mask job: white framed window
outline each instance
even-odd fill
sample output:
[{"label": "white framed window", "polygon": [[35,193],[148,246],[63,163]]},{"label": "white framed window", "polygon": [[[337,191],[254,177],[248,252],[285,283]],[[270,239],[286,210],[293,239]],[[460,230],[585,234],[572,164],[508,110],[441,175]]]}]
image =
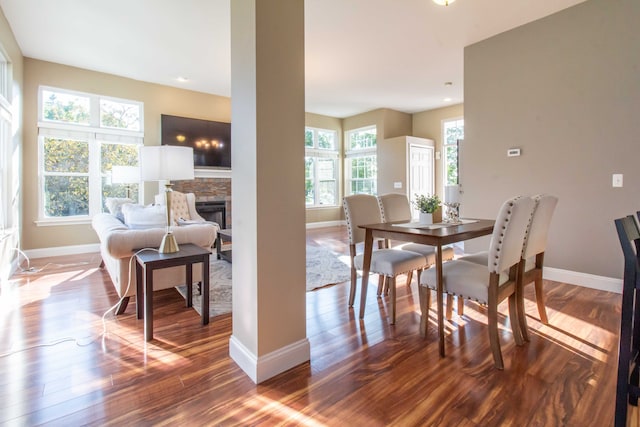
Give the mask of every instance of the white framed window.
[{"label": "white framed window", "polygon": [[[105,197],[125,197],[127,188],[121,184],[111,184],[111,171],[113,166],[138,166],[138,149],[143,143],[143,103],[91,94],[41,86],[39,90],[38,144],[39,152],[39,225],[87,221],[95,214],[106,210]],[[139,184],[132,184],[130,188],[134,201],[139,199]]]},{"label": "white framed window", "polygon": [[458,141],[464,139],[464,118],[455,118],[453,119],[447,119],[442,121],[442,134],[444,158],[444,165],[443,169],[444,177],[443,181],[444,185],[454,185],[459,183],[459,146]]},{"label": "white framed window", "polygon": [[376,126],[371,126],[348,131],[346,139],[346,166],[345,170],[346,178],[346,193],[350,195],[353,194],[366,194],[377,195],[377,130]]},{"label": "white framed window", "polygon": [[309,127],[305,127],[305,203],[307,207],[325,207],[338,205],[338,160],[339,156],[337,132],[332,130],[320,129]]},{"label": "white framed window", "polygon": [[12,81],[11,64],[0,47],[0,234],[3,234],[5,229],[10,226],[9,221],[9,215],[11,203],[10,191],[12,179],[9,175],[10,162],[12,157],[11,148],[12,127],[13,117],[11,103],[11,83]]}]

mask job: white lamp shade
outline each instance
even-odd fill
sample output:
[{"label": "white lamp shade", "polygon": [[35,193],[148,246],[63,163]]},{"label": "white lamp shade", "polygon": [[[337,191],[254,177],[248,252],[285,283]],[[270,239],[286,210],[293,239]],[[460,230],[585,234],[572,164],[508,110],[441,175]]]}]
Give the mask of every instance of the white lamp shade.
[{"label": "white lamp shade", "polygon": [[131,184],[140,182],[140,171],[138,167],[132,166],[112,166],[112,184]]},{"label": "white lamp shade", "polygon": [[460,196],[459,185],[448,185],[446,186],[445,187],[445,203],[459,203],[460,201]]},{"label": "white lamp shade", "polygon": [[194,169],[193,148],[189,147],[184,147],[163,145],[161,146],[149,146],[141,147],[140,152],[140,177],[142,181],[181,180],[190,180],[194,179]]}]

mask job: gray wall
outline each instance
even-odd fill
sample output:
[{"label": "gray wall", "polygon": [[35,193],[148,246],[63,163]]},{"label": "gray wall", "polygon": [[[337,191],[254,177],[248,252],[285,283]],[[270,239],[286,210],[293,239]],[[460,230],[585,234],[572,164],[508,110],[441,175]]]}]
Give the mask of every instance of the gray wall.
[{"label": "gray wall", "polygon": [[[495,217],[501,201],[513,195],[545,192],[557,195],[560,200],[552,224],[546,260],[546,266],[620,279],[622,275],[621,252],[612,219],[640,210],[640,16],[640,0],[591,0],[550,16],[465,48],[465,135],[462,171],[462,181],[465,191],[461,210],[464,216]],[[612,188],[612,173],[624,173],[624,188]],[[505,152],[511,147],[521,147],[522,156],[508,159]],[[469,244],[466,249],[477,249],[478,241]]]}]

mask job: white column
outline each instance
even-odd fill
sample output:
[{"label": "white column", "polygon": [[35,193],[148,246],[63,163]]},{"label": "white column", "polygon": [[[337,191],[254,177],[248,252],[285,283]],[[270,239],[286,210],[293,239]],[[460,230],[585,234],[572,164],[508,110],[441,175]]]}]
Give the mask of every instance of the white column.
[{"label": "white column", "polygon": [[255,383],[259,383],[310,359],[310,348],[306,333],[304,161],[304,0],[232,0],[231,5],[232,131],[233,331],[230,341],[230,355]]}]

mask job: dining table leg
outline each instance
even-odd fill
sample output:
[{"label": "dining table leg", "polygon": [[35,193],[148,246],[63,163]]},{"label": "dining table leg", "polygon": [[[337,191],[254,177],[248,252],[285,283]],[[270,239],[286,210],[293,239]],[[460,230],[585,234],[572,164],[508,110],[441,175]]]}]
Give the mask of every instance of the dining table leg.
[{"label": "dining table leg", "polygon": [[361,282],[362,284],[361,291],[360,314],[359,316],[362,320],[364,317],[365,309],[367,292],[370,266],[372,254],[373,240],[373,235],[371,229],[366,229],[365,235],[364,246],[363,265],[362,274],[363,274]]},{"label": "dining table leg", "polygon": [[442,245],[438,244],[436,247],[436,289],[437,311],[438,332],[439,340],[439,353],[441,357],[445,356],[444,327],[444,316],[443,309],[444,311],[443,281],[443,274],[442,270],[443,268]]}]

